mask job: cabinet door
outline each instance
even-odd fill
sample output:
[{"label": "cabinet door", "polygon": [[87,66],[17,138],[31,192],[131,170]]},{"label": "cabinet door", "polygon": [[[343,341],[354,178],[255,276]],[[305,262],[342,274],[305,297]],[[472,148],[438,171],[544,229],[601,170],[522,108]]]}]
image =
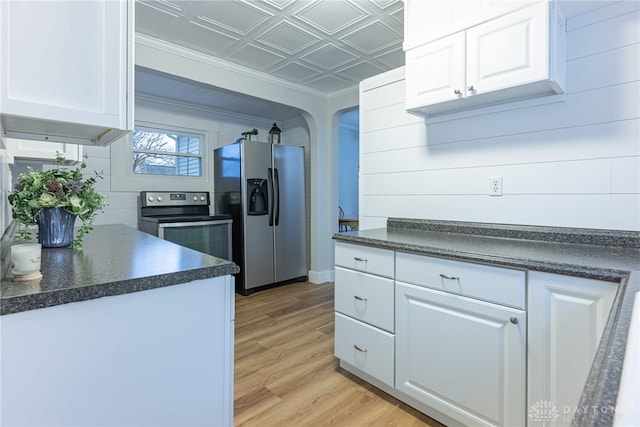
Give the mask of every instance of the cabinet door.
[{"label": "cabinet door", "polygon": [[548,75],[548,46],[549,42],[547,26],[549,22],[548,13],[548,2],[544,1],[530,7],[490,21],[467,30],[467,59],[466,66],[468,95],[478,94],[515,86],[545,79]]},{"label": "cabinet door", "polygon": [[463,97],[465,86],[465,40],[464,33],[459,33],[411,50],[406,53],[406,108],[410,109],[457,99]]},{"label": "cabinet door", "polygon": [[404,0],[404,49],[409,50],[421,45],[466,29],[530,5],[532,0],[484,0],[462,1],[440,0]]},{"label": "cabinet door", "polygon": [[396,388],[421,402],[466,425],[500,425],[509,426],[524,425],[525,420],[526,338],[526,316],[524,311],[501,306],[421,287],[396,282]]},{"label": "cabinet door", "polygon": [[[566,426],[570,424],[588,375],[618,287],[616,283],[538,272],[530,272],[528,279],[528,309],[529,317],[528,362],[529,379],[528,388],[528,398],[530,409],[536,410],[536,405],[543,405],[543,415],[551,413],[554,419],[544,416],[539,418],[529,416],[529,426]],[[549,408],[556,408],[555,413]]]},{"label": "cabinet door", "polygon": [[55,162],[56,157],[56,153],[60,153],[65,159],[66,163],[72,163],[82,161],[82,147],[76,144],[46,142],[6,138],[7,148],[12,158],[21,158],[43,160],[49,162]]},{"label": "cabinet door", "polygon": [[[2,62],[0,73],[0,101],[5,122],[5,131],[55,135],[65,132],[51,123],[81,124],[99,127],[94,132],[108,132],[101,129],[129,129],[132,125],[132,112],[129,106],[133,86],[132,39],[133,1],[60,1],[50,2],[0,1],[0,51]],[[48,122],[31,122],[28,129],[20,128],[25,118],[44,120]]]}]

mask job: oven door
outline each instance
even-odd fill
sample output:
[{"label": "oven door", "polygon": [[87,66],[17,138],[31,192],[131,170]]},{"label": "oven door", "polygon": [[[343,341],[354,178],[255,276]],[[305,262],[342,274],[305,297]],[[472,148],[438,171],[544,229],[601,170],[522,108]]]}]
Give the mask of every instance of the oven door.
[{"label": "oven door", "polygon": [[158,224],[158,237],[171,242],[220,258],[227,260],[232,261],[232,243],[231,234],[232,220],[215,220],[211,221],[182,222],[162,223]]}]

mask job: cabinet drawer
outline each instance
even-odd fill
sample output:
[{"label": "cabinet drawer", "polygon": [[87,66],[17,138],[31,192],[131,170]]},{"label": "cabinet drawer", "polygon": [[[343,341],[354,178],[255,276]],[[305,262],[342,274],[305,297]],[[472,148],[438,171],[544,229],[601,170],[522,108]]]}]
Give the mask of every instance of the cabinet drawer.
[{"label": "cabinet drawer", "polygon": [[396,253],[396,280],[440,290],[505,305],[525,309],[525,271],[504,268],[404,253]]},{"label": "cabinet drawer", "polygon": [[335,264],[347,268],[387,277],[393,278],[394,274],[394,252],[389,250],[358,245],[348,244],[340,242],[336,242],[335,247]]},{"label": "cabinet drawer", "polygon": [[373,376],[392,387],[394,386],[394,336],[386,332],[340,314],[336,312],[335,317],[335,356]]},{"label": "cabinet drawer", "polygon": [[335,271],[335,310],[346,315],[386,330],[390,332],[394,332],[394,282],[390,279],[342,268],[336,266]]}]

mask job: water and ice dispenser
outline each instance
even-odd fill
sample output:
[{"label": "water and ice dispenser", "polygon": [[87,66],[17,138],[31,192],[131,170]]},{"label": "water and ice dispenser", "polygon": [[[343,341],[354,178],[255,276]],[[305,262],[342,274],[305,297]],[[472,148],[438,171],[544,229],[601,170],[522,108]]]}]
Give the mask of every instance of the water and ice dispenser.
[{"label": "water and ice dispenser", "polygon": [[268,199],[267,180],[258,178],[249,178],[247,181],[247,198],[248,196],[247,204],[248,208],[247,215],[268,215]]}]

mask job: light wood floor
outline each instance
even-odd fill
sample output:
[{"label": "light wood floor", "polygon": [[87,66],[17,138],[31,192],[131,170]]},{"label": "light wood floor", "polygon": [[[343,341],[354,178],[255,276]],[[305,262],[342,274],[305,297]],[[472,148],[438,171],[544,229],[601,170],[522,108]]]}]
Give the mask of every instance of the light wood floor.
[{"label": "light wood floor", "polygon": [[235,376],[235,426],[316,426],[323,425],[346,426],[442,426],[440,424],[340,368],[333,353],[334,320],[333,283],[318,285],[306,283],[297,283],[255,293],[249,296],[236,295]]}]

